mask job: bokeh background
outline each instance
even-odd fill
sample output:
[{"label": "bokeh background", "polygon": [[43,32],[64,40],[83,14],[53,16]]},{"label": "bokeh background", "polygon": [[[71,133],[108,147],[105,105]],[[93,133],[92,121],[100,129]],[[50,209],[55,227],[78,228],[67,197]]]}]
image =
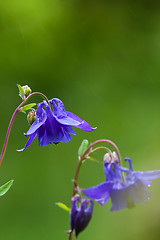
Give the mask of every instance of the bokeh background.
[{"label": "bokeh background", "polygon": [[[96,0],[24,0],[0,1],[0,106],[1,110],[0,121],[1,130],[0,139],[0,145],[2,146],[9,121],[14,110],[21,100],[18,95],[17,83],[23,85],[28,84],[35,91],[43,92],[50,99],[54,97],[60,98],[65,104],[66,109],[76,114],[90,123],[93,127],[97,126],[97,130],[91,133],[84,132],[79,129],[74,129],[77,134],[69,143],[39,147],[37,138],[25,152],[18,153],[15,149],[20,149],[25,145],[26,139],[23,135],[29,128],[26,117],[22,112],[18,114],[11,133],[7,151],[0,172],[0,185],[11,179],[15,180],[13,186],[6,195],[0,198],[0,239],[13,240],[69,239],[63,232],[69,229],[69,215],[54,204],[61,201],[69,206],[72,192],[72,181],[77,161],[77,152],[82,139],[87,138],[90,142],[102,138],[112,139],[119,147],[122,157],[131,157],[135,170],[149,170],[160,169],[160,6],[158,1],[130,1],[124,0],[118,1]],[[78,236],[80,240],[92,239],[104,240],[108,239],[115,240],[150,239],[155,240],[160,238],[160,180],[155,181],[151,190],[153,197],[148,204],[143,205],[139,204],[134,209],[111,213],[109,210],[111,205],[110,201],[103,207],[95,204],[93,218],[86,230]],[[81,187],[88,187],[99,183],[104,180],[103,167],[103,153],[99,153],[95,156],[100,162],[86,162],[83,166],[80,174],[79,183]],[[35,96],[32,100],[37,103],[42,100]]]}]

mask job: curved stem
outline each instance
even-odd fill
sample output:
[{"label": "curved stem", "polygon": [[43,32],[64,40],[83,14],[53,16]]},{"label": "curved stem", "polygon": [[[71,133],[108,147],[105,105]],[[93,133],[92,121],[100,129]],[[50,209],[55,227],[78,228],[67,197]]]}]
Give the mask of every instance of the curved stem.
[{"label": "curved stem", "polygon": [[85,157],[85,156],[90,149],[95,145],[99,143],[105,142],[106,143],[110,144],[115,150],[118,157],[118,161],[121,166],[121,163],[120,154],[118,148],[115,143],[110,140],[105,139],[101,139],[99,140],[98,140],[90,144],[83,154],[81,155],[82,161]]},{"label": "curved stem", "polygon": [[13,123],[14,120],[17,113],[20,109],[27,101],[28,99],[34,95],[39,95],[45,99],[49,106],[49,102],[47,97],[43,94],[39,92],[34,92],[30,94],[27,98],[23,100],[21,104],[17,107],[12,116],[8,127],[5,139],[2,150],[0,158],[0,167],[2,163],[2,159],[3,160],[6,150],[8,141],[10,133]]},{"label": "curved stem", "polygon": [[[118,148],[115,143],[110,140],[105,139],[101,139],[99,140],[98,140],[90,144],[84,152],[79,158],[79,159],[76,169],[74,180],[73,195],[74,196],[76,192],[77,184],[77,182],[79,174],[80,167],[82,162],[86,157],[86,155],[91,148],[95,145],[99,143],[105,142],[106,143],[110,144],[115,150],[118,157],[118,161],[121,166],[120,154]],[[99,149],[98,147],[97,150]]]},{"label": "curved stem", "polygon": [[49,106],[49,101],[47,97],[43,94],[39,92],[34,92],[30,94],[25,100],[25,102],[31,97],[34,95],[39,95],[45,99]]},{"label": "curved stem", "polygon": [[98,147],[94,149],[90,152],[87,154],[87,158],[89,156],[98,150],[104,149],[105,150],[109,152],[112,157],[112,153],[110,149],[106,147],[102,146],[99,146],[101,147]]},{"label": "curved stem", "polygon": [[2,163],[2,161],[4,157],[6,150],[9,137],[12,125],[16,115],[20,108],[21,107],[22,107],[25,102],[24,100],[16,109],[13,114],[10,121],[7,131],[4,143],[1,154],[0,159],[0,166]]}]

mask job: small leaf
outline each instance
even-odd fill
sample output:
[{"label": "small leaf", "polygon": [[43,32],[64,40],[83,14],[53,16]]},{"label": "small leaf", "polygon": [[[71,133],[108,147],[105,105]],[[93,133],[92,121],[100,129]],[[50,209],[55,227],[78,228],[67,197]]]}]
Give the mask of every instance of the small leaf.
[{"label": "small leaf", "polygon": [[57,202],[56,205],[66,211],[69,211],[70,213],[70,208],[64,204],[60,202]]},{"label": "small leaf", "polygon": [[10,181],[6,183],[0,187],[0,196],[4,195],[10,188],[12,185],[14,180],[10,180]]},{"label": "small leaf", "polygon": [[100,162],[96,159],[89,156],[85,159],[87,159],[91,161],[99,163]]},{"label": "small leaf", "polygon": [[36,103],[33,103],[26,105],[20,108],[21,111],[26,111],[30,109],[36,105]]},{"label": "small leaf", "polygon": [[21,85],[17,84],[19,91],[19,95],[24,101],[25,97],[25,93]]},{"label": "small leaf", "polygon": [[81,144],[78,151],[78,155],[81,156],[85,151],[89,145],[89,143],[87,139],[84,139]]}]

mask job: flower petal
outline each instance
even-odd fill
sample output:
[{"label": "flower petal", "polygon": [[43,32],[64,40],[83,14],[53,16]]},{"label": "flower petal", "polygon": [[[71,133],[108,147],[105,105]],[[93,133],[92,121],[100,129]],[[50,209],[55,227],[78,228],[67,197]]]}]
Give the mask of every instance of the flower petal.
[{"label": "flower petal", "polygon": [[[83,199],[81,205],[80,210],[77,215],[75,223],[75,236],[77,237],[79,234],[81,232],[87,227],[91,219],[93,210],[93,201],[85,199],[84,198],[84,202]],[[88,207],[88,203],[90,204]]]},{"label": "flower petal", "polygon": [[61,142],[67,142],[71,140],[71,138],[70,134],[76,135],[76,134],[73,130],[71,126],[63,125],[61,125],[61,129],[63,133],[63,139],[62,137]]},{"label": "flower petal", "polygon": [[52,98],[54,99],[50,100],[50,103],[54,104],[53,105],[53,109],[54,115],[58,116],[56,117],[67,116],[67,114],[65,110],[63,102],[59,99],[57,98]]},{"label": "flower petal", "polygon": [[65,128],[69,126],[63,126],[65,125],[61,126],[61,129],[63,133],[63,136],[60,141],[63,142],[67,142],[71,140],[71,137],[68,131],[68,128]]},{"label": "flower petal", "polygon": [[136,178],[142,180],[147,181],[154,180],[158,178],[160,178],[160,170],[156,170],[154,171],[148,171],[144,172],[140,171],[134,171],[133,173]]},{"label": "flower petal", "polygon": [[94,199],[99,200],[103,197],[107,195],[107,192],[111,190],[113,185],[113,183],[111,182],[104,182],[100,184],[89,188],[83,189],[82,190],[83,193],[88,197]]},{"label": "flower petal", "polygon": [[122,176],[121,171],[117,165],[116,163],[105,162],[104,165],[104,172],[106,177],[106,181],[111,181],[120,179],[118,180],[122,180]]},{"label": "flower petal", "polygon": [[64,126],[62,127],[66,129],[65,130],[69,133],[73,135],[77,135],[76,134],[73,130],[71,126],[62,125]]},{"label": "flower petal", "polygon": [[80,123],[77,125],[72,125],[72,126],[82,129],[83,131],[87,131],[90,132],[96,129],[97,128],[92,128],[88,123],[80,118],[74,114],[70,112],[67,112],[68,117],[69,117],[77,121],[78,122]]},{"label": "flower petal", "polygon": [[128,193],[128,189],[123,189],[119,190],[112,190],[110,191],[110,195],[112,203],[112,205],[110,211],[118,211],[126,207],[128,203],[128,198],[129,194]]},{"label": "flower petal", "polygon": [[47,118],[47,116],[43,108],[42,108],[44,104],[42,103],[41,102],[38,106],[36,114],[36,119],[33,124],[32,124],[30,128],[27,132],[26,135],[30,135],[34,133],[38,128],[44,124]]},{"label": "flower petal", "polygon": [[70,224],[71,230],[72,232],[75,227],[75,222],[77,221],[75,221],[77,217],[78,212],[79,210],[76,204],[77,200],[78,201],[76,197],[72,197],[72,206],[70,214],[71,214],[70,220]]},{"label": "flower petal", "polygon": [[66,125],[71,125],[71,126],[75,125],[79,125],[79,122],[70,117],[67,116],[67,112],[66,112],[62,101],[56,98],[53,98],[51,101],[51,102],[53,106],[53,114],[58,122],[61,124]]},{"label": "flower petal", "polygon": [[148,201],[151,197],[151,195],[147,188],[145,187],[141,181],[137,181],[137,182],[134,183],[136,184],[131,185],[128,189],[130,195],[133,201],[137,203],[144,203],[148,202]]},{"label": "flower petal", "polygon": [[37,132],[36,132],[32,134],[31,134],[24,148],[19,150],[16,150],[20,152],[20,151],[24,151],[27,147],[28,149],[29,144],[30,145],[37,135]]},{"label": "flower petal", "polygon": [[100,198],[102,199],[97,199],[96,202],[100,204],[102,206],[108,201],[110,197],[109,192],[106,192],[104,196],[105,197]]},{"label": "flower petal", "polygon": [[55,118],[60,124],[73,126],[77,127],[79,124],[80,123],[71,118],[67,116],[66,118],[65,116],[60,118],[61,117],[57,117],[55,114]]},{"label": "flower petal", "polygon": [[49,140],[49,138],[48,138],[45,126],[46,125],[42,125],[37,131],[39,143],[40,146],[45,146],[51,143]]},{"label": "flower petal", "polygon": [[61,141],[63,139],[64,135],[61,128],[61,124],[58,122],[57,121],[54,116],[51,110],[51,109],[47,103],[45,105],[47,117],[45,124],[46,131],[49,143],[50,142],[57,143]]}]

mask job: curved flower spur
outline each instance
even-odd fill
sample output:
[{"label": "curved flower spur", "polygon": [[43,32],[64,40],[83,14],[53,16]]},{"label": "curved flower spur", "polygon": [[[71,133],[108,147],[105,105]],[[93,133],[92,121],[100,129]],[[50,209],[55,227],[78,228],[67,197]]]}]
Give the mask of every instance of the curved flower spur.
[{"label": "curved flower spur", "polygon": [[[83,131],[87,131],[90,132],[96,129],[97,128],[92,128],[88,123],[80,118],[74,114],[70,112],[65,111],[64,105],[62,101],[57,98],[53,98],[52,100],[49,100],[49,104],[45,101],[39,104],[37,108],[35,120],[32,124],[30,128],[25,135],[25,136],[29,136],[29,138],[24,148],[17,151],[22,151],[24,150],[29,146],[36,136],[38,136],[39,144],[40,146],[44,146],[49,144],[52,143],[67,142],[71,140],[71,138],[70,134],[75,135],[77,134],[73,131],[72,126],[75,127],[82,129]],[[50,104],[53,108],[53,112],[52,110],[50,106]],[[42,108],[45,107],[45,110]]]}]

